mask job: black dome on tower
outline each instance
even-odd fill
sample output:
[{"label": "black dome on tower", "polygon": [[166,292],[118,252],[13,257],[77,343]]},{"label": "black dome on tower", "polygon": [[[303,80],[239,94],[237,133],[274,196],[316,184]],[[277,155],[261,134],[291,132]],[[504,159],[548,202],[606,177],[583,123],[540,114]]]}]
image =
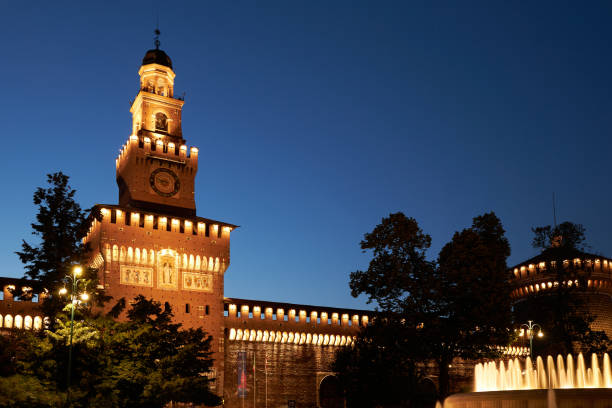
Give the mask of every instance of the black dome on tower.
[{"label": "black dome on tower", "polygon": [[163,50],[157,49],[153,49],[147,51],[143,59],[142,65],[153,64],[157,64],[162,65],[168,67],[172,69],[172,62],[170,58]]}]

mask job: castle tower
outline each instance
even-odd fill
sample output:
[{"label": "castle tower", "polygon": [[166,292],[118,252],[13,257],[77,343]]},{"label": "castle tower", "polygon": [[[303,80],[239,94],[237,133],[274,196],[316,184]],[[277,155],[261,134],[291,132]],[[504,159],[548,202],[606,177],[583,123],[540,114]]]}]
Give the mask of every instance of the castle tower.
[{"label": "castle tower", "polygon": [[173,98],[175,73],[172,69],[172,62],[165,52],[157,48],[146,53],[139,71],[140,79],[140,90],[131,106],[132,120],[132,134],[129,143],[139,147],[127,155],[123,153],[117,161],[117,181],[119,188],[119,204],[123,206],[144,209],[182,216],[194,216],[196,212],[194,196],[194,181],[197,170],[198,156],[198,149],[193,147],[188,151],[182,136],[181,117],[184,100]]},{"label": "castle tower", "polygon": [[114,300],[103,306],[108,311],[120,297],[129,301],[140,294],[171,306],[175,321],[187,328],[202,328],[213,336],[212,347],[217,391],[222,395],[223,377],[224,323],[224,274],[230,263],[230,233],[236,226],[226,223],[196,216],[194,184],[198,163],[198,148],[188,148],[182,135],[181,124],[181,112],[184,101],[173,97],[175,76],[171,59],[161,49],[148,50],[139,69],[140,90],[131,107],[133,120],[132,132],[116,160],[116,177],[119,188],[119,204],[97,204],[102,214],[102,221],[93,220],[85,240],[91,249],[88,265],[98,269],[100,283]]}]

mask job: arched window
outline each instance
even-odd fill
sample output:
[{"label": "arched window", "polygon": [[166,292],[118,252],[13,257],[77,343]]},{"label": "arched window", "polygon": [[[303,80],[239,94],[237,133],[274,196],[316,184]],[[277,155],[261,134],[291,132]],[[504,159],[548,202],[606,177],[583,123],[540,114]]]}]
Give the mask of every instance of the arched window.
[{"label": "arched window", "polygon": [[108,262],[112,261],[111,260],[111,251],[110,244],[106,244],[105,247],[105,253],[106,257],[105,261]]},{"label": "arched window", "polygon": [[129,246],[127,252],[127,258],[128,262],[133,262],[133,250],[131,246]]},{"label": "arched window", "polygon": [[26,330],[30,330],[32,329],[32,325],[33,321],[31,315],[30,317],[29,315],[25,317],[24,322],[24,327]]},{"label": "arched window", "polygon": [[14,324],[15,328],[17,328],[21,329],[23,326],[23,317],[20,315],[16,315],[14,320]]},{"label": "arched window", "polygon": [[201,259],[199,255],[197,255],[195,259],[195,268],[196,270],[200,270],[201,264]]},{"label": "arched window", "polygon": [[192,253],[189,257],[189,269],[193,269],[194,267],[194,257]]},{"label": "arched window", "polygon": [[147,250],[145,249],[142,250],[141,263],[143,264],[147,264]]},{"label": "arched window", "polygon": [[202,271],[206,271],[207,269],[207,259],[204,255],[204,257],[202,257],[201,269]]},{"label": "arched window", "polygon": [[208,269],[209,271],[213,271],[214,265],[214,261],[212,257],[209,257],[208,264]]},{"label": "arched window", "polygon": [[149,263],[152,264],[154,263],[154,252],[151,248],[151,250],[149,250]]},{"label": "arched window", "polygon": [[215,261],[214,271],[217,272],[219,271],[220,264],[219,262],[219,258],[216,258]]},{"label": "arched window", "polygon": [[155,128],[156,130],[167,131],[168,129],[167,117],[164,113],[158,112],[155,116]]},{"label": "arched window", "polygon": [[120,249],[120,254],[119,259],[121,262],[125,261],[126,251],[125,247],[121,246]]},{"label": "arched window", "polygon": [[118,261],[118,247],[117,245],[113,245],[113,250],[112,248],[113,253],[112,258],[113,261]]},{"label": "arched window", "polygon": [[34,319],[34,329],[36,330],[40,330],[42,327],[42,319],[40,316],[36,316]]},{"label": "arched window", "polygon": [[0,313],[0,328],[4,327],[3,326],[3,321],[4,323],[3,318],[3,317]]},{"label": "arched window", "polygon": [[183,254],[182,259],[182,268],[187,269],[188,267],[188,259],[187,254]]},{"label": "arched window", "polygon": [[7,314],[4,318],[4,327],[7,328],[12,328],[13,326],[13,319],[11,315],[9,314]]},{"label": "arched window", "polygon": [[140,250],[139,248],[135,248],[134,260],[136,264],[140,263]]}]

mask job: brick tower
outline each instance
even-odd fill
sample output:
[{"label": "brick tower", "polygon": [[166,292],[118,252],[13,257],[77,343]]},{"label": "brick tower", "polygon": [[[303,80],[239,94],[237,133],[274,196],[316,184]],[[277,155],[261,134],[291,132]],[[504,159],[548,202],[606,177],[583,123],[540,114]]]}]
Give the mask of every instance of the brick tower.
[{"label": "brick tower", "polygon": [[[194,193],[194,181],[198,166],[198,148],[185,146],[181,126],[181,112],[184,101],[174,97],[174,73],[171,60],[156,42],[157,48],[147,51],[139,70],[140,90],[130,109],[133,118],[132,132],[116,160],[116,177],[119,189],[119,205],[98,204],[102,214],[102,221],[94,220],[85,239],[92,249],[89,265],[98,268],[100,283],[115,301],[123,297],[128,301],[140,294],[171,306],[177,322],[188,328],[202,327],[213,336],[212,350],[215,361],[216,391],[222,393],[223,377],[223,342],[224,274],[230,262],[230,232],[237,226],[196,216]],[[111,301],[104,307],[109,309],[115,304]]]}]

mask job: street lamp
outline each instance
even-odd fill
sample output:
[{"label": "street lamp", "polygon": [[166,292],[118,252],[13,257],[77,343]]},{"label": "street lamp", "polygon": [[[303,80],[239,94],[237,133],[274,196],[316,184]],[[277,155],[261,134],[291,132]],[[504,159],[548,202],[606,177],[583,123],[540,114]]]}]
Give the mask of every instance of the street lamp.
[{"label": "street lamp", "polygon": [[[70,302],[71,312],[70,329],[69,354],[67,376],[67,396],[69,402],[70,396],[71,372],[74,324],[74,312],[77,304],[78,304],[82,301],[86,302],[89,298],[89,296],[85,291],[79,297],[77,291],[79,283],[84,282],[84,279],[79,279],[79,277],[82,273],[82,267],[77,265],[72,269],[72,274],[65,276],[65,283],[72,283],[72,290],[70,294]],[[68,291],[65,286],[59,290],[59,295],[66,295]],[[80,301],[77,297],[81,299]]]},{"label": "street lamp", "polygon": [[[533,340],[535,333],[537,327],[537,337],[543,337],[543,332],[541,326],[531,320],[529,320],[527,324],[522,324],[521,327],[523,326],[527,329],[526,332],[530,342],[530,356],[533,361]],[[525,330],[522,327],[519,335],[519,336],[523,337],[525,334]]]}]

